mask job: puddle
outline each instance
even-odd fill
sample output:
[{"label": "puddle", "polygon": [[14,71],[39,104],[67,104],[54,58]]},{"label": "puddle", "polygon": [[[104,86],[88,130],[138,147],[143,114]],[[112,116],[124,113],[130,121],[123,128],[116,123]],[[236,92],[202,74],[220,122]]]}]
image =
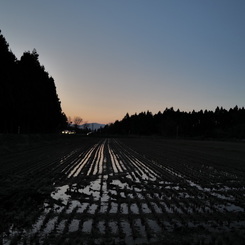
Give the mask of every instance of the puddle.
[{"label": "puddle", "polygon": [[111,231],[111,233],[116,234],[118,233],[118,223],[115,221],[110,221],[108,224]]},{"label": "puddle", "polygon": [[161,228],[160,227],[155,220],[150,219],[146,219],[149,226],[151,230],[155,233],[160,233],[161,232]]},{"label": "puddle", "polygon": [[118,203],[112,202],[111,202],[111,210],[110,208],[109,213],[114,214],[118,212]]},{"label": "puddle", "polygon": [[124,192],[120,192],[120,194],[121,198],[126,199],[127,198]]},{"label": "puddle", "polygon": [[143,238],[146,237],[145,226],[142,224],[141,219],[135,219],[134,221],[135,227],[141,238],[142,236]]},{"label": "puddle", "polygon": [[58,225],[57,227],[57,231],[60,233],[62,233],[65,227],[66,220],[62,220]]},{"label": "puddle", "polygon": [[[171,205],[171,207],[173,211],[173,213],[176,213],[183,214],[183,212],[181,208],[176,206],[177,205]],[[190,207],[189,210],[191,209],[192,210]],[[192,211],[191,212],[192,214]]]},{"label": "puddle", "polygon": [[57,221],[58,217],[54,217],[53,219],[49,220],[45,227],[46,228],[42,231],[46,234],[47,234],[54,230],[55,224]]},{"label": "puddle", "polygon": [[137,214],[139,214],[139,209],[136,203],[134,203],[130,205],[130,209],[132,213]]},{"label": "puddle", "polygon": [[86,186],[86,187],[82,189],[83,188],[79,189],[80,194],[81,193],[84,193],[88,195],[92,195],[95,201],[99,200],[100,198],[100,189],[101,179],[96,179],[98,180],[91,181],[89,186]]},{"label": "puddle", "polygon": [[121,182],[121,181],[117,179],[112,181],[112,185],[119,187],[121,189],[125,189],[123,188],[130,189],[132,188],[130,187],[128,187],[130,186],[126,183]]},{"label": "puddle", "polygon": [[115,199],[117,195],[117,191],[115,190],[110,190],[109,193],[108,193],[110,197]]},{"label": "puddle", "polygon": [[81,203],[77,210],[77,213],[83,213],[85,210],[89,205],[89,203]]},{"label": "puddle", "polygon": [[139,199],[144,200],[145,199],[143,195],[141,193],[137,192],[136,194]]},{"label": "puddle", "polygon": [[134,199],[134,195],[131,193],[130,193],[126,196],[128,196],[128,198]]},{"label": "puddle", "polygon": [[107,203],[109,201],[110,197],[108,194],[108,192],[103,192],[101,198],[100,199],[102,203]]},{"label": "puddle", "polygon": [[228,204],[224,206],[227,211],[230,212],[244,212],[244,208],[241,207],[233,204],[227,203]]},{"label": "puddle", "polygon": [[94,214],[98,206],[97,204],[93,204],[89,206],[89,208],[87,212],[91,214]]},{"label": "puddle", "polygon": [[167,213],[173,213],[173,211],[171,207],[172,206],[168,207],[164,202],[160,202],[161,205],[163,206]]},{"label": "puddle", "polygon": [[[129,222],[125,220],[121,220],[121,224],[120,222],[124,235],[125,233],[125,236],[129,238],[131,235],[132,237],[132,230],[131,230]],[[129,240],[131,240],[130,238]]]},{"label": "puddle", "polygon": [[61,200],[64,205],[66,205],[68,202],[70,198],[70,195],[67,195],[66,192],[69,188],[69,185],[66,185],[56,188],[56,191],[51,194],[51,197],[55,199],[56,200]]},{"label": "puddle", "polygon": [[121,203],[120,212],[120,213],[124,214],[128,214],[128,205],[125,203]]},{"label": "puddle", "polygon": [[44,220],[46,216],[47,215],[41,215],[38,219],[36,223],[34,224],[32,229],[32,233],[35,233],[39,231],[40,230]]},{"label": "puddle", "polygon": [[147,203],[143,203],[141,204],[142,210],[142,212],[146,214],[151,213],[151,211],[148,206]]},{"label": "puddle", "polygon": [[97,226],[98,226],[99,231],[101,234],[105,234],[106,229],[105,226],[105,221],[99,221]]},{"label": "puddle", "polygon": [[110,147],[109,149],[109,153],[111,158],[112,164],[113,169],[114,173],[122,172],[123,171],[119,162],[116,155],[114,153],[112,149]]},{"label": "puddle", "polygon": [[[95,153],[93,168],[93,172],[92,175],[97,175],[102,173],[103,166],[104,160],[103,156],[104,146],[104,141],[97,149]],[[87,175],[90,175],[92,171],[92,168],[91,168]]]},{"label": "puddle", "polygon": [[102,214],[107,212],[108,208],[108,204],[107,203],[103,203],[103,205],[101,205],[99,212],[99,213],[103,213]]},{"label": "puddle", "polygon": [[69,227],[69,232],[73,232],[78,231],[79,227],[80,220],[76,219],[73,219]]},{"label": "puddle", "polygon": [[226,196],[226,195],[214,192],[210,192],[210,194],[221,199],[226,200],[231,200],[229,201],[235,200],[235,198],[231,196]]},{"label": "puddle", "polygon": [[76,208],[80,208],[81,204],[79,201],[75,200],[71,200],[68,202],[69,206],[69,207],[66,211],[67,214],[72,213],[72,211]]},{"label": "puddle", "polygon": [[91,148],[88,152],[79,163],[80,164],[77,164],[72,170],[68,170],[70,171],[69,175],[67,172],[68,175],[68,178],[73,177],[74,177],[78,176],[87,162],[94,150],[97,146],[99,144],[97,144],[92,147]]},{"label": "puddle", "polygon": [[192,199],[196,197],[190,195],[186,192],[179,192],[178,194],[180,198],[192,198]]},{"label": "puddle", "polygon": [[91,219],[88,220],[83,223],[83,227],[82,231],[86,233],[90,233],[91,232],[93,220]]},{"label": "puddle", "polygon": [[162,209],[158,207],[158,205],[156,203],[152,202],[150,202],[151,206],[152,206],[156,213],[161,214],[162,213]]}]

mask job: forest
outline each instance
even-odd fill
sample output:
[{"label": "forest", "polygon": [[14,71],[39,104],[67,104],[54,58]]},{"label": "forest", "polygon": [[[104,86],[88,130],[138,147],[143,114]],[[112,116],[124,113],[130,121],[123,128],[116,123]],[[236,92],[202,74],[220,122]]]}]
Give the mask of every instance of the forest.
[{"label": "forest", "polygon": [[0,126],[0,133],[13,133],[18,134],[39,133],[54,133],[60,131],[66,124],[66,117],[61,108],[60,101],[56,92],[54,80],[40,63],[38,59],[39,56],[36,50],[24,52],[19,61],[9,48],[9,45],[0,30],[0,111],[1,115]]},{"label": "forest", "polygon": [[183,112],[178,109],[175,111],[173,107],[167,108],[163,111],[153,115],[150,111],[143,112],[129,116],[128,112],[126,115],[121,121],[115,121],[115,123],[108,125],[104,128],[104,132],[109,134],[128,135],[158,135],[166,137],[176,138],[180,137],[185,138],[230,138],[245,139],[245,111],[244,107],[240,108],[237,106],[228,110],[218,106],[215,111],[201,110],[197,112],[193,110],[192,112]]}]

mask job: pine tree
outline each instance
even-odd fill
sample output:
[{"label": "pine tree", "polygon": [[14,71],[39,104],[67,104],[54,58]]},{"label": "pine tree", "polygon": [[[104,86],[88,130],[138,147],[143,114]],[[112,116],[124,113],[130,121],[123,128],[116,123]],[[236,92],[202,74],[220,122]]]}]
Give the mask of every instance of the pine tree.
[{"label": "pine tree", "polygon": [[13,90],[15,85],[15,81],[14,76],[16,69],[16,58],[13,53],[9,50],[9,46],[5,39],[1,33],[1,30],[0,32],[0,112],[1,116],[0,125],[0,132],[5,133],[7,133],[13,131],[15,127],[15,120],[16,122],[15,113],[16,113],[15,109],[16,101],[13,94]]},{"label": "pine tree", "polygon": [[38,58],[40,57],[35,49],[31,52],[24,52],[19,61],[16,58],[13,53],[9,50],[9,46],[4,37],[0,34],[0,112],[3,118],[0,122],[0,133],[50,133],[57,132],[60,128],[66,124],[66,117],[61,108],[60,101],[56,92],[54,80],[45,70],[44,66],[41,66]]}]

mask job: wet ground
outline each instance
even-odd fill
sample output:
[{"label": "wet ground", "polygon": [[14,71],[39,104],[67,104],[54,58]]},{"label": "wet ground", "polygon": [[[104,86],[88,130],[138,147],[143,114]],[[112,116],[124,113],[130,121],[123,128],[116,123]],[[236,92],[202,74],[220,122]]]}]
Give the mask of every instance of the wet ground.
[{"label": "wet ground", "polygon": [[185,154],[182,161],[178,161],[171,164],[171,161],[154,158],[134,150],[136,147],[118,139],[100,139],[89,147],[78,148],[63,155],[48,171],[58,170],[59,174],[52,179],[54,188],[46,198],[35,214],[31,227],[19,229],[13,225],[2,236],[3,244],[35,244],[37,242],[45,244],[155,244],[165,242],[165,244],[224,244],[239,244],[245,237],[245,189],[242,169],[232,172],[222,171],[209,163],[198,164],[194,161],[187,162]]}]

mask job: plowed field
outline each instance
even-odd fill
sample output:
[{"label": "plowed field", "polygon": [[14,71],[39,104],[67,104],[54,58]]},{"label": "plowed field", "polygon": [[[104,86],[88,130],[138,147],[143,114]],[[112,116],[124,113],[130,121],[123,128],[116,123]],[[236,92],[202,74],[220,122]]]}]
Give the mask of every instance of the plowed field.
[{"label": "plowed field", "polygon": [[245,145],[241,143],[180,141],[145,139],[110,139],[84,139],[80,144],[51,146],[3,157],[1,165],[1,196],[3,200],[1,218],[2,244],[9,244],[152,244],[243,244],[245,237]]}]

